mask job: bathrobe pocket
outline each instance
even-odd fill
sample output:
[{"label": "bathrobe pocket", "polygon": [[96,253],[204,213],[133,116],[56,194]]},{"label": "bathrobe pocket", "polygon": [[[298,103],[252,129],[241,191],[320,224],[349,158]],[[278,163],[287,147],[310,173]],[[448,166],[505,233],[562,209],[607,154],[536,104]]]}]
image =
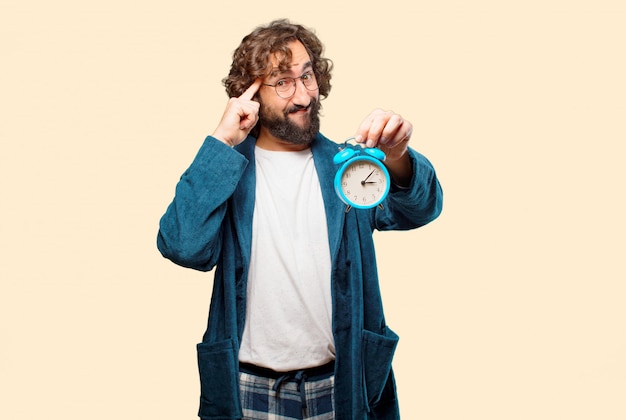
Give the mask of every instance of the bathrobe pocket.
[{"label": "bathrobe pocket", "polygon": [[198,362],[201,385],[201,394],[199,415],[201,419],[233,419],[242,417],[241,408],[239,399],[238,366],[236,355],[236,343],[231,339],[213,343],[201,343],[197,344]]},{"label": "bathrobe pocket", "polygon": [[[381,399],[383,392],[389,380],[393,381],[393,376],[391,372],[392,362],[393,357],[399,338],[391,329],[386,327],[382,335],[366,330],[363,331],[363,360],[364,382],[368,405],[371,407],[383,402]],[[384,400],[395,398],[395,395],[390,395],[386,391]]]}]

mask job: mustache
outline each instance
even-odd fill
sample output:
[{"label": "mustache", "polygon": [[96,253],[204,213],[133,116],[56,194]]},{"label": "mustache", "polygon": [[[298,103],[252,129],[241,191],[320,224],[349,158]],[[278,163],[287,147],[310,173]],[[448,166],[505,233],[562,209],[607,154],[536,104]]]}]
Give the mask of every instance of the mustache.
[{"label": "mustache", "polygon": [[311,102],[307,105],[306,106],[302,105],[295,105],[286,110],[285,113],[288,114],[296,112],[303,110],[307,110],[314,107],[316,103],[316,99],[311,99]]},{"label": "mustache", "polygon": [[302,110],[306,110],[311,107],[309,106],[311,105],[306,106],[298,105],[296,105],[287,110],[288,113],[291,113],[296,112]]}]

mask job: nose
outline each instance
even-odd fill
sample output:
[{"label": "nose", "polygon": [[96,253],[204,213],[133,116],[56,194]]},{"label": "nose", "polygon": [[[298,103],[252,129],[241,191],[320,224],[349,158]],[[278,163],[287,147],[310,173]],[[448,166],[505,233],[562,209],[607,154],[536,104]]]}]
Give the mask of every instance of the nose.
[{"label": "nose", "polygon": [[295,92],[292,98],[292,102],[296,105],[307,106],[311,103],[311,93],[316,91],[311,91],[306,88],[302,80],[298,79],[295,84]]}]

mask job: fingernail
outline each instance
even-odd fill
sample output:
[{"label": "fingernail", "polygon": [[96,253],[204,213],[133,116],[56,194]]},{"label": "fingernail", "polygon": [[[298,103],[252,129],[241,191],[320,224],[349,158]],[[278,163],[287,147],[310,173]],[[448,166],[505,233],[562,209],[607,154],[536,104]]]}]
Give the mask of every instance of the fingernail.
[{"label": "fingernail", "polygon": [[381,137],[380,139],[380,143],[385,144],[387,143],[387,138],[385,137]]}]

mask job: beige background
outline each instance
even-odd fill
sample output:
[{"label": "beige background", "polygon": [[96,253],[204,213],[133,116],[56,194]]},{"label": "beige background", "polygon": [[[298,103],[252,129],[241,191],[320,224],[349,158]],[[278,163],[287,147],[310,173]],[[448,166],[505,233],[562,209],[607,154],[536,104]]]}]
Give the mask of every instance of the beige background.
[{"label": "beige background", "polygon": [[414,232],[377,234],[380,269],[388,322],[401,336],[395,364],[403,418],[431,420],[486,419],[626,419],[626,359],[624,154],[626,102],[626,5],[622,0],[536,1],[336,1],[269,3],[240,0],[220,7],[209,1],[41,1],[5,2],[0,7],[0,193],[0,419],[196,419],[198,388],[194,349],[205,327],[212,276],[180,268],[161,258],[154,246],[158,220],[172,197],[174,185],[220,117],[226,98],[219,80],[228,72],[231,52],[254,26],[284,15],[317,30],[335,64],[334,90],[324,104],[323,132],[338,140],[353,134],[362,118],[375,107],[396,110],[416,125],[412,144],[434,162],[447,195],[444,213],[435,223]]}]

